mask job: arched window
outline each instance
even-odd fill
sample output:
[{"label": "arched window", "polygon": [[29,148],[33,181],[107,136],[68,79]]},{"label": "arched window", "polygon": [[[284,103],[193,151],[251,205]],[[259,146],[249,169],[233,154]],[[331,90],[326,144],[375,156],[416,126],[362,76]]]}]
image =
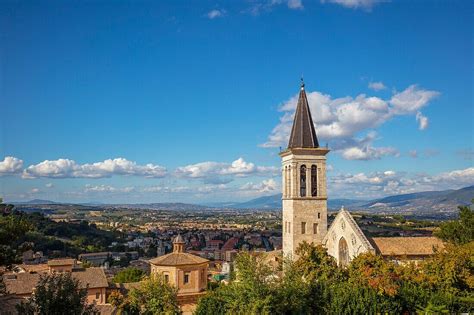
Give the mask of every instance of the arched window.
[{"label": "arched window", "polygon": [[286,177],[285,192],[287,197],[291,197],[292,193],[291,192],[291,166],[288,166],[286,172]]},{"label": "arched window", "polygon": [[306,195],[306,166],[304,165],[302,165],[300,169],[300,197],[305,197]]},{"label": "arched window", "polygon": [[311,170],[311,196],[315,197],[316,195],[317,197],[317,167],[316,165],[312,165]]}]

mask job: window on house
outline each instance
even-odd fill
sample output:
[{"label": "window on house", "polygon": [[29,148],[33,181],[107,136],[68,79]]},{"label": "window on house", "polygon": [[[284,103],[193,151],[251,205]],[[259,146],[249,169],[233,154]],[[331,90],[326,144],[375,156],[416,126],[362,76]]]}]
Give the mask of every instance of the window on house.
[{"label": "window on house", "polygon": [[311,170],[311,196],[313,196],[313,197],[317,196],[317,169],[316,165],[312,165]]},{"label": "window on house", "polygon": [[189,273],[185,273],[184,276],[184,284],[190,283],[189,282]]},{"label": "window on house", "polygon": [[301,234],[305,234],[306,230],[306,222],[302,222],[301,225]]},{"label": "window on house", "polygon": [[98,300],[100,299],[100,293],[98,293],[100,292],[96,293],[95,299]]},{"label": "window on house", "polygon": [[167,282],[168,284],[169,280],[169,275],[167,274],[164,275],[165,282]]},{"label": "window on house", "polygon": [[300,197],[305,197],[306,195],[306,166],[304,165],[302,165],[300,169]]},{"label": "window on house", "polygon": [[313,226],[313,234],[318,234],[318,223],[314,223]]},{"label": "window on house", "polygon": [[318,215],[318,219],[320,219],[321,215],[319,211],[317,217]]}]

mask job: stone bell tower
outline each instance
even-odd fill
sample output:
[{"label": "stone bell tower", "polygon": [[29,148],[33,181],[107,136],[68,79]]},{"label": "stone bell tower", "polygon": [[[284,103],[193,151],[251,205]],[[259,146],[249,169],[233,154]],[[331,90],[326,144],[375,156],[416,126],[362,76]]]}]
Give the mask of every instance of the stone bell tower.
[{"label": "stone bell tower", "polygon": [[298,101],[288,146],[286,150],[280,153],[282,160],[282,198],[283,220],[282,224],[283,230],[283,253],[285,257],[295,258],[295,251],[300,243],[304,241],[310,243],[321,244],[323,239],[327,232],[327,207],[326,174],[326,155],[330,149],[320,147],[311,115],[305,91],[305,86],[302,82]]}]

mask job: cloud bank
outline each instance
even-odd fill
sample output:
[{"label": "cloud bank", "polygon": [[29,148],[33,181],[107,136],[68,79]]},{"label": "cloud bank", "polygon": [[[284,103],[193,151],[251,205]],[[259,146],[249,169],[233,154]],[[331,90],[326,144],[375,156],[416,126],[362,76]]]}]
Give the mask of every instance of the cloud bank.
[{"label": "cloud bank", "polygon": [[[424,131],[428,126],[428,118],[421,113],[421,109],[425,107],[441,93],[420,88],[416,85],[412,85],[401,92],[394,92],[389,100],[362,94],[352,97],[333,98],[329,95],[317,91],[306,93],[320,142],[330,142],[331,148],[342,154],[345,159],[356,159],[363,160],[378,159],[386,155],[398,155],[397,149],[390,147],[376,147],[372,144],[377,138],[376,129],[397,116],[414,115],[419,124],[419,129]],[[298,96],[295,95],[278,108],[283,113],[279,122],[273,129],[266,142],[260,146],[265,147],[286,147],[291,129]]]},{"label": "cloud bank", "polygon": [[152,164],[139,165],[135,162],[122,158],[116,158],[114,159],[108,159],[103,161],[90,164],[79,164],[74,161],[69,159],[47,160],[37,164],[28,166],[23,172],[22,177],[28,179],[44,177],[47,178],[102,178],[111,177],[115,175],[140,176],[151,178],[158,178],[166,176],[167,172],[165,168],[161,166]]}]

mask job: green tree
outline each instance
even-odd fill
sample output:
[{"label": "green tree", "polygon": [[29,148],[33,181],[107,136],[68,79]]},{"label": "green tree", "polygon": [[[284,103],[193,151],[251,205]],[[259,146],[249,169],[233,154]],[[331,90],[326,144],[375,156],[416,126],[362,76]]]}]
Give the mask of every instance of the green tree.
[{"label": "green tree", "polygon": [[60,315],[64,314],[79,315],[97,314],[98,312],[93,305],[88,305],[86,301],[87,293],[87,288],[81,288],[78,280],[72,278],[70,273],[55,273],[41,276],[39,281],[31,298],[17,306],[17,310],[19,314],[36,315]]},{"label": "green tree", "polygon": [[275,299],[278,286],[278,278],[275,277],[274,271],[265,260],[262,254],[243,252],[236,257],[235,264],[235,280],[228,285],[221,285],[200,300],[195,314],[273,314],[276,303]]},{"label": "green tree", "polygon": [[119,271],[114,277],[113,280],[116,283],[124,283],[137,282],[141,280],[145,274],[142,270],[132,267]]},{"label": "green tree", "polygon": [[3,204],[1,197],[0,199],[0,265],[4,265],[9,266],[14,263],[19,261],[21,252],[18,250],[21,240],[25,233],[26,233],[34,228],[23,214],[22,212],[13,211],[14,207],[13,205]]},{"label": "green tree", "polygon": [[[439,230],[435,231],[435,235],[443,240],[456,244],[465,244],[474,241],[474,213],[470,206],[459,206],[459,220],[455,220],[447,222],[441,224]],[[474,203],[474,198],[471,202]]]},{"label": "green tree", "polygon": [[158,275],[154,275],[142,281],[139,287],[131,290],[127,299],[123,304],[126,311],[131,314],[156,315],[154,314],[181,314],[177,300],[177,289],[168,284],[164,279],[164,278]]}]

